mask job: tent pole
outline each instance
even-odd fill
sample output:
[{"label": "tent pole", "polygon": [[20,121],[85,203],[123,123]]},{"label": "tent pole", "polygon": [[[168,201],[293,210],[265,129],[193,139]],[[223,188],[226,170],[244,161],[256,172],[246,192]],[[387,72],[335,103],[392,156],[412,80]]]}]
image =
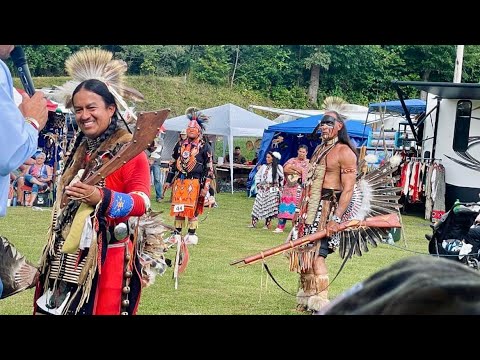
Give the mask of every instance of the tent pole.
[{"label": "tent pole", "polygon": [[229,156],[230,170],[231,188],[231,192],[233,195],[233,156],[233,136],[234,135],[230,134],[229,139]]}]

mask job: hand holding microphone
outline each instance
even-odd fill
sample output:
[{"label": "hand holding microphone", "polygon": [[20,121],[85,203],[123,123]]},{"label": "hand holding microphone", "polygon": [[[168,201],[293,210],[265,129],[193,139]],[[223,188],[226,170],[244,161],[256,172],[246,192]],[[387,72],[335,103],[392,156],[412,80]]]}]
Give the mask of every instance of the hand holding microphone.
[{"label": "hand holding microphone", "polygon": [[38,91],[31,97],[25,93],[22,94],[22,102],[18,107],[21,112],[25,118],[32,118],[37,121],[39,126],[38,131],[41,131],[45,126],[47,122],[48,118],[47,102],[44,96],[44,92]]},{"label": "hand holding microphone", "polygon": [[19,106],[19,109],[25,118],[34,119],[38,124],[38,131],[42,130],[46,124],[48,117],[47,103],[43,92],[35,92],[35,90],[24,52],[22,48],[16,45],[10,54],[10,55],[19,75],[21,82],[27,94],[22,94],[22,102]]}]

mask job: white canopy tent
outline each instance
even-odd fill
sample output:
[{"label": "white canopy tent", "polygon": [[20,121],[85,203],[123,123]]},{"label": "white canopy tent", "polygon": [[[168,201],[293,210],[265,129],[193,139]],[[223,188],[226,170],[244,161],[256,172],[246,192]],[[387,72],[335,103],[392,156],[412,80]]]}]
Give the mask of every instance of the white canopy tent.
[{"label": "white canopy tent", "polygon": [[[208,121],[205,125],[205,134],[223,136],[224,142],[223,154],[225,157],[225,144],[228,142],[229,150],[231,190],[233,194],[233,137],[255,137],[262,138],[264,129],[277,123],[252,112],[230,103],[224,105],[202,110],[201,112],[210,117]],[[167,131],[174,131],[179,132],[187,127],[189,120],[185,115],[166,120],[163,125]]]},{"label": "white canopy tent", "polygon": [[[315,115],[323,114],[325,110],[314,110],[292,109],[281,109],[277,108],[254,105],[250,105],[248,109],[253,109],[276,113],[280,115],[274,120],[278,123],[286,122],[300,118],[304,118],[309,117]],[[368,107],[363,106],[354,104],[345,104],[345,110],[341,113],[351,119],[366,119],[368,115]]]}]

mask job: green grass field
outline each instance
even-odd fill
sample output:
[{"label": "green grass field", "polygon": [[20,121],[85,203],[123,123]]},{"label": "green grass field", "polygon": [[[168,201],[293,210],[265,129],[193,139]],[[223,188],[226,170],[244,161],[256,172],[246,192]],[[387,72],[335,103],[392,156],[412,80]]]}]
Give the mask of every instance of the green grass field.
[{"label": "green grass field", "polygon": [[[217,194],[218,208],[207,209],[200,218],[199,239],[198,245],[189,247],[190,259],[187,269],[180,277],[179,288],[175,291],[171,268],[162,276],[157,276],[155,284],[143,290],[138,314],[142,315],[149,314],[203,314],[214,315],[247,314],[288,315],[299,314],[293,310],[295,306],[295,298],[281,291],[267,276],[260,263],[239,267],[228,265],[234,260],[242,258],[282,243],[288,233],[274,234],[270,231],[259,228],[255,229],[247,228],[254,199],[246,196],[245,192]],[[431,233],[428,222],[420,216],[403,216],[403,221],[407,247],[402,239],[396,243],[399,248],[383,244],[360,257],[355,257],[349,260],[335,282],[330,287],[330,299],[380,269],[402,258],[427,252],[427,242],[424,237],[424,233]],[[37,262],[44,244],[51,214],[47,207],[44,211],[35,211],[30,208],[20,207],[10,207],[5,218],[0,219],[0,234],[6,237],[32,262]],[[278,255],[267,260],[270,269],[281,285],[290,292],[295,293],[297,288],[298,274],[289,271],[286,257]],[[32,314],[33,288],[19,294],[0,301],[0,315],[15,314]],[[331,279],[337,272],[341,263],[340,257],[335,252],[327,258]],[[164,210],[164,218],[168,224],[174,224],[172,219],[168,214],[168,202],[157,203],[153,201],[153,210]],[[174,252],[167,252],[167,257],[173,258]],[[291,223],[287,223],[287,230],[291,228]]]}]

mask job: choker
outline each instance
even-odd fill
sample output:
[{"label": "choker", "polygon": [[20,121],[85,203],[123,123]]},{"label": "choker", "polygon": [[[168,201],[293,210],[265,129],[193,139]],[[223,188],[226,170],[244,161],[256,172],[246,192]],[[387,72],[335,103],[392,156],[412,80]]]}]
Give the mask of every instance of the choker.
[{"label": "choker", "polygon": [[87,146],[87,151],[88,153],[92,153],[100,146],[101,142],[99,136],[98,138],[92,139],[86,138]]},{"label": "choker", "polygon": [[334,144],[338,142],[338,136],[337,136],[333,138],[323,142],[322,144],[325,145],[330,145]]}]

